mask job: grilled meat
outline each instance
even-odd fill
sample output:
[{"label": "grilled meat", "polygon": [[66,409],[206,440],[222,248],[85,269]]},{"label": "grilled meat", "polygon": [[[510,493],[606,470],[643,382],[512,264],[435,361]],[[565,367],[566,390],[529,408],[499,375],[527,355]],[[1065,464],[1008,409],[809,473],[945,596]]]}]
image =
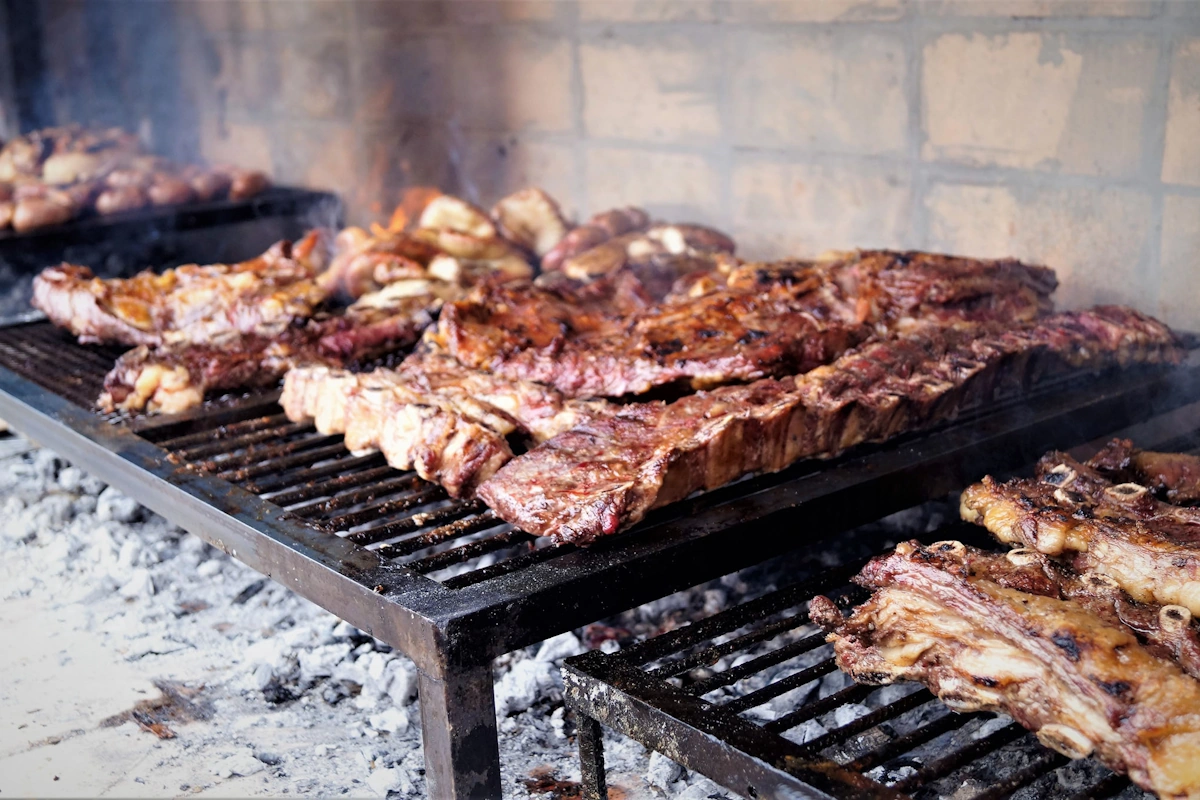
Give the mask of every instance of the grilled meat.
[{"label": "grilled meat", "polygon": [[88,268],[66,264],[43,271],[33,282],[33,304],[55,324],[68,329],[84,343],[98,342],[143,345],[195,343],[206,344],[229,334],[255,335],[267,338],[281,334],[296,318],[308,318],[325,296],[314,280],[321,263],[312,257],[320,237],[315,231],[298,243],[281,242],[257,258],[237,264],[205,266],[187,265],[156,274],[148,271],[126,279],[98,279]]},{"label": "grilled meat", "polygon": [[636,302],[627,302],[622,283],[637,280],[626,271],[577,292],[533,286],[482,286],[464,300],[446,305],[431,341],[469,367],[491,371],[500,376],[544,382],[573,397],[620,397],[683,380],[701,386],[802,372],[829,361],[864,337],[865,329],[822,322],[786,295],[718,291],[685,303],[651,305],[639,294]]},{"label": "grilled meat", "polygon": [[265,173],[231,168],[208,169],[175,164],[159,157],[143,155],[136,136],[117,129],[91,130],[74,125],[35,131],[13,139],[0,148],[0,182],[20,183],[24,196],[11,201],[14,208],[0,216],[0,229],[10,225],[19,232],[65,222],[89,210],[105,215],[141,208],[149,203],[158,206],[213,199],[227,194],[231,200],[242,200],[263,192],[270,184]]},{"label": "grilled meat", "polygon": [[1194,614],[1200,614],[1200,510],[1173,506],[1157,501],[1145,487],[1131,483],[1112,485],[1092,470],[1062,454],[1052,454],[1041,463],[1037,480],[1018,479],[1001,483],[989,477],[965,490],[961,497],[962,518],[982,525],[1001,541],[1021,545],[1051,556],[1064,556],[1078,570],[1106,575],[1137,601],[1183,606]]},{"label": "grilled meat", "polygon": [[527,188],[504,197],[492,208],[491,215],[503,237],[520,246],[540,259],[557,246],[567,234],[570,228],[557,202],[541,189]]},{"label": "grilled meat", "polygon": [[577,424],[581,419],[608,411],[605,403],[567,400],[554,390],[531,382],[501,380],[489,374],[464,368],[450,357],[428,352],[417,352],[395,369],[379,369],[363,375],[320,367],[292,369],[285,377],[281,404],[291,421],[313,421],[317,430],[327,434],[344,433],[346,446],[356,453],[378,448],[393,467],[416,470],[422,477],[442,484],[452,496],[468,495],[513,456],[507,438],[543,441]]},{"label": "grilled meat", "polygon": [[614,209],[596,214],[583,225],[567,232],[559,242],[543,255],[540,265],[544,271],[560,270],[565,261],[605,242],[612,238],[643,229],[650,225],[650,215],[640,208],[629,207],[621,209]]},{"label": "grilled meat", "polygon": [[[562,299],[531,288],[502,291],[488,288],[447,307],[439,322],[437,342],[466,365],[500,374],[545,382],[572,396],[618,397],[681,381],[699,388],[799,373],[828,362],[864,337],[871,325],[884,331],[902,329],[933,320],[944,322],[1001,320],[1007,322],[1031,320],[1047,307],[1046,295],[1055,285],[1052,271],[1011,261],[987,262],[917,253],[865,252],[828,264],[791,262],[723,267],[686,282],[662,302],[616,319],[602,313],[579,318],[561,308]],[[540,321],[536,335],[505,333],[516,315]]]},{"label": "grilled meat", "polygon": [[415,342],[443,299],[438,295],[441,285],[430,281],[408,281],[365,296],[340,315],[321,315],[295,324],[272,336],[233,331],[202,342],[171,343],[153,347],[142,345],[122,355],[105,379],[105,390],[97,403],[103,411],[143,411],[177,413],[200,403],[207,393],[219,390],[262,388],[274,385],[292,367],[307,364],[343,366],[371,360]]},{"label": "grilled meat", "polygon": [[956,711],[1001,710],[1036,733],[1042,743],[1073,759],[1094,754],[1111,769],[1127,773],[1135,783],[1164,797],[1200,797],[1200,684],[1171,662],[1155,657],[1127,630],[1091,614],[1078,602],[1018,590],[972,573],[961,543],[944,541],[925,548],[914,542],[899,545],[893,553],[870,562],[856,579],[875,593],[845,620],[830,600],[815,597],[809,613],[829,630],[839,667],[858,681],[877,685],[911,679],[924,684]]},{"label": "grilled meat", "polygon": [[698,393],[671,403],[633,404],[578,426],[512,460],[479,488],[479,494],[502,518],[532,533],[585,543],[626,528],[643,518],[648,510],[682,498],[699,489],[712,489],[749,472],[779,470],[801,458],[831,455],[856,444],[883,439],[941,419],[1011,383],[1022,387],[1053,370],[1106,367],[1138,361],[1156,362],[1178,358],[1173,336],[1164,326],[1127,309],[1104,307],[1085,312],[1065,313],[1019,327],[996,325],[931,326],[907,336],[867,343],[826,366],[788,380],[770,379]]},{"label": "grilled meat", "polygon": [[1152,654],[1175,661],[1189,675],[1200,678],[1200,639],[1190,611],[1181,606],[1165,606],[1136,602],[1109,577],[1096,573],[1078,573],[1060,562],[1032,549],[1018,548],[1001,554],[968,547],[952,549],[971,578],[983,578],[1008,588],[1043,596],[1074,601],[1110,625],[1125,627],[1134,632]]},{"label": "grilled meat", "polygon": [[1135,481],[1164,496],[1170,503],[1187,504],[1200,501],[1200,458],[1189,454],[1143,451],[1135,448],[1130,440],[1114,440],[1089,460],[1089,465],[1120,481]]}]

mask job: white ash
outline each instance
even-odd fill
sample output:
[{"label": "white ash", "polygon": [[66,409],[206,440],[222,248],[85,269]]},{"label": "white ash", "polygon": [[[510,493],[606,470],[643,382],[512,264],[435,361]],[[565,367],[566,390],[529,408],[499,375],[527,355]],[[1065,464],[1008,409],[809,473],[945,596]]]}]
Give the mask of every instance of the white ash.
[{"label": "white ash", "polygon": [[[135,782],[171,795],[202,791],[276,795],[424,797],[425,791],[415,667],[407,658],[178,528],[47,450],[38,449],[0,460],[0,601],[36,600],[50,620],[54,609],[77,608],[86,622],[62,634],[97,637],[122,660],[150,673],[199,688],[216,712],[210,721],[172,724],[176,738],[159,742],[149,733],[135,731],[155,753]],[[561,659],[587,650],[582,629],[502,657],[494,665],[505,797],[532,797],[525,782],[540,769],[568,782],[580,780],[573,719],[563,711]],[[627,789],[627,795],[702,798],[733,796],[706,779],[679,769],[665,787],[648,780],[652,754],[635,742],[607,733],[605,742],[610,784]],[[669,598],[616,619],[623,640],[680,624],[715,608],[725,590],[712,585],[683,597]],[[100,760],[111,736],[130,736],[129,726],[87,732]]]},{"label": "white ash", "polygon": [[[133,732],[153,743],[155,755],[133,780],[159,792],[177,794],[217,789],[227,794],[424,797],[425,791],[415,668],[406,657],[191,536],[48,451],[37,449],[0,460],[0,600],[33,599],[51,619],[54,609],[77,608],[84,623],[61,633],[95,637],[145,674],[199,688],[216,711],[211,720],[173,725],[177,738],[156,742],[149,733]],[[494,669],[504,792],[508,798],[535,797],[526,783],[540,773],[565,781],[579,781],[574,721],[562,706],[561,659],[595,647],[607,651],[675,628],[879,548],[881,542],[931,529],[952,516],[953,507],[934,506],[901,514],[879,527],[878,536],[844,540],[815,558],[791,556],[721,578],[499,658]],[[604,745],[610,784],[625,789],[628,797],[723,798],[733,793],[628,739],[606,732]],[[860,704],[844,706],[786,732],[785,737],[802,744],[912,691],[898,686],[879,689]],[[847,677],[835,671],[745,713],[748,718],[765,722],[849,686]],[[714,701],[751,692],[827,658],[827,645],[704,696]],[[947,745],[984,737],[1007,724],[1006,718],[973,723],[914,751],[913,765],[936,757]],[[792,631],[689,674],[698,679],[813,633],[812,627]],[[1085,784],[1090,767],[1027,788],[1025,797],[1053,796]],[[890,734],[900,735],[945,709],[934,703],[897,717]],[[961,773],[954,784],[937,787],[943,796],[954,796],[964,782],[986,787],[995,772]],[[875,769],[870,776],[892,784],[912,773],[913,764]],[[127,726],[88,732],[98,754],[109,745],[103,736],[130,735]],[[1038,749],[1017,744],[1006,749],[1006,759],[1019,765]],[[882,741],[860,736],[842,755],[868,750]]]}]

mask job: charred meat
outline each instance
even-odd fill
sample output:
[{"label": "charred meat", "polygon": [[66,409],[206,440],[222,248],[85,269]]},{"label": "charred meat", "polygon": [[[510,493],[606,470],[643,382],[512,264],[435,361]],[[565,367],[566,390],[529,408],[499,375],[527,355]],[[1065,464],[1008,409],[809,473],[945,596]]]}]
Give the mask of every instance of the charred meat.
[{"label": "charred meat", "polygon": [[322,264],[319,256],[320,234],[314,232],[298,243],[280,242],[258,258],[232,265],[184,266],[158,273],[143,272],[131,278],[99,279],[86,267],[68,265],[47,269],[33,280],[33,305],[47,315],[51,322],[70,331],[84,343],[114,343],[132,345],[210,343],[213,339],[233,334],[271,337],[283,333],[295,319],[309,317],[326,296],[314,279]]},{"label": "charred meat", "polygon": [[273,336],[233,331],[198,342],[171,343],[156,347],[140,346],[122,355],[105,379],[105,390],[97,403],[103,411],[143,411],[174,414],[199,404],[207,393],[220,390],[264,388],[275,385],[290,368],[308,364],[343,366],[369,361],[414,343],[431,320],[442,300],[440,283],[410,280],[364,296],[339,315],[324,314],[298,321]]},{"label": "charred meat", "polygon": [[1162,495],[1171,503],[1190,504],[1200,501],[1200,458],[1189,454],[1156,452],[1139,450],[1128,440],[1114,440],[1089,460],[1090,465],[1119,481],[1135,481]]},{"label": "charred meat", "polygon": [[588,420],[514,459],[480,487],[479,494],[501,517],[532,533],[583,543],[630,527],[650,509],[678,500],[697,490],[714,488],[750,472],[779,470],[803,457],[828,456],[862,442],[881,440],[947,417],[960,407],[985,398],[1008,381],[1021,386],[1046,373],[1064,369],[1099,369],[1133,360],[1154,362],[1178,358],[1173,336],[1164,326],[1126,309],[1102,308],[1087,312],[1063,313],[1026,326],[929,326],[919,334],[866,343],[828,365],[787,380],[770,379],[693,394],[671,403],[630,404],[606,416]]},{"label": "charred meat", "polygon": [[956,711],[1000,710],[1035,732],[1042,743],[1073,759],[1094,754],[1111,769],[1127,773],[1135,783],[1164,797],[1195,797],[1200,789],[1200,684],[1176,665],[1151,653],[1130,631],[1094,615],[1076,601],[1009,587],[972,571],[966,549],[959,542],[944,542],[925,547],[913,542],[899,545],[893,553],[870,562],[855,580],[875,592],[845,620],[832,601],[816,597],[810,607],[813,618],[828,629],[840,668],[860,682],[878,685],[908,679],[922,683]]}]

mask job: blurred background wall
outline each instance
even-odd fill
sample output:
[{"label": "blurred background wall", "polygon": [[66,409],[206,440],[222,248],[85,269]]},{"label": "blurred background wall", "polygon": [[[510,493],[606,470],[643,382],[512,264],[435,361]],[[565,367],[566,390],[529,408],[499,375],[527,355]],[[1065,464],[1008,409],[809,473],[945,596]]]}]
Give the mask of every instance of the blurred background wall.
[{"label": "blurred background wall", "polygon": [[[930,247],[980,256],[1016,256],[1053,265],[1063,279],[1060,306],[1120,300],[1200,330],[1200,13],[1198,0],[603,0],[572,2],[309,0],[142,2],[8,0],[9,29],[36,22],[45,77],[23,120],[119,123],[143,132],[164,153],[270,168],[278,181],[335,189],[346,197],[352,222],[384,217],[405,186],[431,183],[485,202],[530,182],[547,188],[579,215],[618,204],[639,203],[664,216],[713,223],[731,230],[749,256],[809,255],[835,247]],[[31,69],[27,52],[14,69]]]}]

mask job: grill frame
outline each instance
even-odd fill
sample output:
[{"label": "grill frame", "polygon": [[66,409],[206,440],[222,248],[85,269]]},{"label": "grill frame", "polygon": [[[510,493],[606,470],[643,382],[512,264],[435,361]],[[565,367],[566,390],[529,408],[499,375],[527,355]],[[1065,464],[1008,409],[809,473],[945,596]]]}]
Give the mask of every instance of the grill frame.
[{"label": "grill frame", "polygon": [[[650,666],[680,654],[685,660],[694,648],[723,635],[754,636],[740,631],[747,626],[768,621],[775,612],[799,606],[814,595],[838,588],[865,563],[865,559],[847,560],[827,572],[725,610],[703,620],[610,654],[595,650],[566,660],[563,667],[564,702],[576,714],[584,800],[607,798],[601,724],[608,727],[746,797],[797,797],[820,798],[875,797],[908,800],[921,783],[911,778],[900,792],[814,754],[815,750],[782,737],[785,726],[773,723],[756,724],[738,714],[763,703],[707,702],[698,688],[688,692],[668,681],[682,672],[671,663]],[[1110,435],[1129,439],[1148,449],[1200,451],[1200,403],[1196,401]],[[1032,740],[1032,735],[1012,723],[981,740],[980,753],[952,753],[940,759],[952,766],[933,778],[939,780],[968,764],[987,758],[1011,742]],[[1003,797],[1048,775],[1070,761],[1044,747],[1042,758],[988,789],[986,797]],[[925,543],[949,538],[984,547],[997,547],[981,528],[953,522],[919,538]],[[1075,797],[1111,797],[1130,785],[1126,777],[1108,773]],[[807,700],[787,714],[796,714],[796,722],[830,713],[837,703],[811,715],[804,710],[822,702]],[[1072,449],[1075,456],[1086,459],[1110,439],[1108,435]],[[833,657],[804,669],[803,678],[819,678]],[[980,714],[951,715],[963,724],[947,727],[945,733],[965,725]],[[908,751],[901,750],[875,762],[876,767]],[[732,643],[719,651],[722,656],[740,652]],[[713,661],[701,658],[679,663],[701,665]],[[797,677],[792,689],[809,682]],[[829,733],[853,727],[858,719]],[[756,669],[738,677],[742,681],[756,673]],[[856,702],[862,697],[850,695],[845,702]],[[864,696],[875,687],[861,687]],[[910,697],[929,693],[922,689]]]},{"label": "grill frame", "polygon": [[[35,322],[0,327],[0,401],[0,418],[210,543],[410,656],[418,666],[428,774],[433,797],[499,796],[499,775],[490,663],[496,656],[744,567],[950,491],[984,474],[1019,467],[1051,447],[1067,447],[1200,397],[1200,349],[1191,352],[1183,368],[1130,370],[1118,381],[1090,380],[1081,385],[987,408],[938,429],[863,448],[826,462],[811,462],[694,497],[652,514],[638,529],[603,540],[586,549],[565,546],[548,558],[530,558],[526,569],[494,569],[481,580],[441,582],[322,529],[232,483],[173,462],[168,451],[151,441],[273,413],[274,393],[212,404],[170,419],[108,420],[80,404],[91,389],[85,380],[71,392],[74,402],[30,379],[49,380],[33,366],[13,368],[12,343],[32,341]],[[63,335],[54,352],[56,359],[80,365],[103,362]]]}]

